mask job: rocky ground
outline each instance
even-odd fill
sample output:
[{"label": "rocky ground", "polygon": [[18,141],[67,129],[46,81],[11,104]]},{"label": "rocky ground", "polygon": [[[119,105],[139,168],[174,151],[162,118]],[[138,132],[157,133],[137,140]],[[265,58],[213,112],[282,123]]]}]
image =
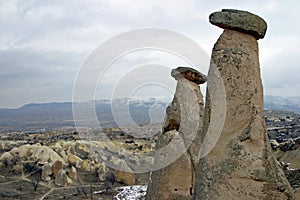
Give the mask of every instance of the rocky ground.
[{"label": "rocky ground", "polygon": [[[33,134],[21,132],[7,133],[0,135],[0,199],[112,199],[124,199],[124,195],[128,197],[127,199],[141,199],[145,194],[145,186],[148,181],[149,175],[148,173],[137,174],[115,170],[106,165],[107,161],[112,162],[119,162],[114,158],[121,157],[124,152],[131,156],[132,164],[128,163],[127,168],[134,168],[135,164],[148,152],[152,152],[155,147],[156,139],[155,135],[159,129],[160,125],[155,125],[151,128],[148,124],[149,129],[134,130],[133,128],[120,129],[116,128],[107,128],[103,130],[107,137],[113,142],[114,146],[109,146],[104,140],[97,140],[89,141],[77,132],[73,130],[59,130]],[[297,195],[300,187],[300,115],[290,112],[266,111],[266,120],[270,141],[274,151],[275,155]],[[91,154],[90,149],[93,145],[97,147],[101,146],[101,150],[105,150],[110,152],[111,158],[102,158]],[[143,136],[136,138],[133,133],[143,131]],[[148,134],[154,135],[151,140],[147,138]],[[148,164],[151,164],[153,158],[149,157]]]},{"label": "rocky ground", "polygon": [[296,195],[296,199],[300,199],[300,145],[300,115],[292,112],[278,111],[272,111],[270,110],[265,112],[265,116],[268,133],[273,151],[276,158],[279,162],[284,171],[287,178],[294,190]]},{"label": "rocky ground", "polygon": [[[122,165],[118,159],[127,154],[130,161],[126,167],[128,170],[132,170],[141,157],[145,157],[145,153],[151,152],[155,144],[155,140],[136,139],[120,130],[115,128],[108,129],[103,130],[108,138],[110,138],[111,144],[102,139],[89,141],[76,132],[72,131],[52,131],[40,134],[18,133],[9,133],[0,135],[0,199],[114,199],[122,199],[121,196],[126,194],[130,196],[129,189],[123,187],[139,184],[144,184],[147,182],[149,175],[145,173],[137,174],[115,170],[106,165],[109,163],[116,165]],[[108,155],[108,151],[110,156],[99,156],[91,154],[91,148],[97,148],[100,155]],[[138,191],[136,196],[143,196],[144,186],[140,186],[140,195]],[[142,159],[147,161],[151,164],[152,160],[150,156],[149,159]],[[149,130],[150,134],[155,128],[155,126]],[[126,130],[131,131],[128,127]]]}]

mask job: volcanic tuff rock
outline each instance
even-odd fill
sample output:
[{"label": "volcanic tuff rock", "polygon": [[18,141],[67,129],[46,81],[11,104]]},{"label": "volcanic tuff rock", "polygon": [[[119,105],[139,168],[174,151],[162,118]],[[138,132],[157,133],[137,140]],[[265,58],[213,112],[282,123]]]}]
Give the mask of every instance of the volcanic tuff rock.
[{"label": "volcanic tuff rock", "polygon": [[[172,102],[167,109],[166,117],[163,128],[163,132],[159,137],[155,157],[154,166],[158,166],[162,163],[164,163],[166,167],[152,172],[148,187],[146,199],[148,200],[157,199],[163,200],[172,199],[191,199],[196,175],[196,167],[198,163],[198,155],[200,147],[199,138],[202,127],[203,111],[204,113],[203,102],[203,97],[198,84],[199,82],[203,83],[206,80],[204,75],[194,69],[181,67],[174,70],[172,70],[172,75],[178,81],[176,91]],[[157,151],[169,146],[171,148],[161,153]]]},{"label": "volcanic tuff rock", "polygon": [[267,23],[260,17],[249,12],[231,9],[224,9],[220,12],[215,12],[210,15],[209,18],[210,23],[220,27],[220,28],[234,30],[238,31],[252,35],[257,39],[264,38],[267,28]]},{"label": "volcanic tuff rock", "polygon": [[50,175],[52,174],[51,164],[50,163],[46,163],[42,166],[42,170],[41,179],[44,181],[50,181],[51,179]]},{"label": "volcanic tuff rock", "polygon": [[0,157],[0,161],[6,160],[5,161],[9,162],[16,158],[20,160],[29,160],[38,162],[43,163],[49,163],[57,161],[57,160],[65,164],[65,162],[61,157],[60,155],[56,153],[53,149],[47,146],[43,146],[39,144],[31,145],[26,144],[28,145],[21,145],[23,146],[13,148],[11,151],[5,153]]},{"label": "volcanic tuff rock", "polygon": [[55,178],[55,184],[58,186],[67,186],[68,182],[68,178],[65,170],[64,169],[60,169],[57,174]]},{"label": "volcanic tuff rock", "polygon": [[121,182],[127,185],[134,185],[136,182],[134,175],[132,173],[116,170],[114,174],[115,178],[116,176],[116,181]]},{"label": "volcanic tuff rock", "polygon": [[[230,26],[218,25],[225,28],[232,28],[232,25],[235,30],[225,30],[216,43],[213,49],[211,60],[211,64],[208,76],[208,88],[220,87],[212,80],[222,79],[225,88],[226,100],[226,114],[224,126],[216,143],[208,154],[199,160],[195,190],[193,198],[198,200],[209,199],[252,199],[294,199],[292,190],[282,170],[278,165],[272,153],[271,147],[266,134],[263,105],[263,91],[259,63],[257,38],[244,32],[253,34],[252,30],[247,32],[248,23],[254,20],[253,15],[245,15],[237,11],[228,14],[228,9],[225,15],[221,13],[221,17],[231,17]],[[211,118],[212,108],[211,104],[214,100],[215,96],[207,95],[206,106],[204,121],[207,122],[217,119]],[[213,24],[223,20],[216,20],[216,13],[210,17]],[[264,31],[259,29],[257,33],[261,32],[260,37],[264,35]],[[214,70],[218,70],[220,76],[217,75]],[[202,133],[206,133],[205,129]]]},{"label": "volcanic tuff rock", "polygon": [[[43,181],[50,182],[49,184],[54,181],[57,186],[65,186],[71,184],[79,184],[79,175],[83,180],[88,175],[93,177],[97,181],[104,181],[108,173],[114,171],[107,167],[105,163],[92,155],[89,154],[89,146],[94,146],[99,147],[98,145],[104,146],[105,142],[98,143],[89,141],[58,141],[48,146],[43,146],[39,144],[29,145],[27,144],[16,147],[7,152],[0,154],[0,175],[22,175],[23,173],[27,175],[32,171],[41,171],[39,178]],[[130,173],[125,172],[115,173],[116,179],[125,184],[135,184],[135,177]],[[106,155],[102,152],[99,152],[103,155]],[[114,149],[116,152],[118,149]]]},{"label": "volcanic tuff rock", "polygon": [[196,83],[197,84],[202,84],[206,82],[207,80],[207,76],[194,69],[189,67],[179,67],[177,68],[172,70],[171,72],[171,76],[175,78],[177,81],[180,78],[185,78],[191,81]]}]

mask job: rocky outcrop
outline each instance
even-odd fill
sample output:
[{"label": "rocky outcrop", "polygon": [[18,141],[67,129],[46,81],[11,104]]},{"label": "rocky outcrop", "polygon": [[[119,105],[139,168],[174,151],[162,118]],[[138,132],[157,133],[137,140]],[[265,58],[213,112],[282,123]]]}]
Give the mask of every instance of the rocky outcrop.
[{"label": "rocky outcrop", "polygon": [[50,175],[54,174],[53,173],[51,168],[51,164],[50,163],[46,163],[42,166],[42,170],[41,179],[44,181],[50,181],[51,179]]},{"label": "rocky outcrop", "polygon": [[[206,77],[199,72],[190,68],[181,67],[171,71],[171,75],[178,81],[176,91],[172,102],[167,109],[166,117],[163,128],[163,132],[159,137],[155,156],[154,167],[155,171],[152,172],[148,186],[146,199],[151,200],[158,199],[162,200],[175,199],[191,199],[196,175],[196,167],[198,163],[198,155],[200,147],[199,140],[200,132],[198,131],[202,129],[203,110],[203,98],[198,84],[206,82]],[[167,149],[168,146],[172,148]]]},{"label": "rocky outcrop", "polygon": [[[255,25],[256,21],[260,22],[263,20],[254,15],[243,12],[230,10],[222,11],[226,13],[215,13],[210,16],[210,22],[226,29],[219,38],[213,49],[211,60],[211,64],[208,76],[208,88],[216,88],[215,81],[221,79],[225,89],[226,104],[222,105],[226,107],[225,122],[219,138],[212,138],[217,141],[207,155],[201,155],[198,168],[194,197],[195,200],[210,199],[256,199],[294,199],[292,190],[283,172],[277,163],[273,156],[270,144],[267,137],[264,118],[263,101],[263,90],[260,75],[260,68],[259,64],[257,39],[263,37],[267,26]],[[218,96],[207,95],[205,118],[205,122],[211,122],[216,119],[212,118],[211,114],[214,107],[211,105]],[[245,28],[253,22],[255,22],[251,29]],[[204,143],[203,146],[210,146]],[[210,135],[205,135],[205,137],[210,137]],[[202,132],[206,133],[207,129]]]},{"label": "rocky outcrop", "polygon": [[115,178],[117,182],[123,183],[127,185],[134,185],[136,182],[134,175],[132,173],[116,170],[114,174]]},{"label": "rocky outcrop", "polygon": [[72,166],[68,174],[71,179],[75,181],[77,181],[78,180],[78,176],[77,169],[73,166]]},{"label": "rocky outcrop", "polygon": [[275,157],[278,161],[286,163],[290,163],[290,167],[294,169],[300,169],[300,138],[297,138],[293,139],[289,139],[289,140],[285,142],[279,143],[273,140],[271,144],[272,144],[273,149],[275,156]]},{"label": "rocky outcrop", "polygon": [[294,169],[290,167],[290,163],[288,163],[280,162],[279,164],[280,166],[283,170],[287,178],[287,179],[294,190],[295,191],[299,190],[300,186],[300,169]]},{"label": "rocky outcrop", "polygon": [[54,175],[55,176],[57,176],[58,172],[64,168],[63,163],[61,161],[57,160],[53,163],[53,164],[51,168],[52,172]]},{"label": "rocky outcrop", "polygon": [[68,184],[68,178],[65,170],[64,169],[60,169],[57,174],[55,178],[55,183],[57,186],[61,186],[61,187],[69,185]]},{"label": "rocky outcrop", "polygon": [[[102,152],[100,147],[104,147],[117,157],[120,155],[119,149],[122,148],[123,152],[127,151],[131,152],[135,151],[135,156],[139,156],[139,152],[149,151],[143,143],[138,143],[143,146],[142,150],[135,149],[131,150],[125,141],[115,141],[115,145],[120,145],[116,148],[110,148],[104,141],[82,141],[76,140],[74,141],[58,141],[48,144],[48,146],[39,144],[30,145],[28,144],[15,147],[9,151],[0,155],[0,178],[2,177],[18,176],[36,180],[52,187],[79,186],[83,184],[98,184],[107,180],[108,176],[113,177],[114,181],[124,185],[134,185],[137,181],[141,182],[139,176],[129,172],[119,171],[109,167],[105,161],[95,154],[90,153],[90,148],[97,148],[100,155],[107,155],[103,152]],[[109,160],[116,165],[121,160],[113,160]],[[143,184],[145,183],[147,178],[143,178]]]},{"label": "rocky outcrop", "polygon": [[[0,170],[3,175],[21,175],[25,172],[29,177],[32,172],[36,173],[40,171],[40,180],[47,182],[53,181],[58,186],[64,186],[78,181],[78,171],[83,173],[88,172],[93,176],[98,175],[98,181],[103,181],[109,171],[105,164],[88,154],[88,147],[81,141],[59,141],[49,146],[44,146],[40,144],[28,145],[30,144],[23,145],[16,147],[9,151],[4,153],[0,157]],[[91,146],[94,143],[90,143]]]},{"label": "rocky outcrop", "polygon": [[300,145],[300,138],[297,138],[293,139],[289,139],[288,141],[280,143],[276,142],[276,144],[273,140],[273,144],[272,146],[275,156],[275,158],[279,161],[280,165],[284,172],[287,179],[295,192],[296,199],[300,199],[300,164],[299,159]]}]

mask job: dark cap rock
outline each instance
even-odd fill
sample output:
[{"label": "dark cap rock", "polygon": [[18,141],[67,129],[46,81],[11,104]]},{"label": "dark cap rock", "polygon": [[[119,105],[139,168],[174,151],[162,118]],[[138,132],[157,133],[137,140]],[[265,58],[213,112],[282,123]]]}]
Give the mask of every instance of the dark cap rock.
[{"label": "dark cap rock", "polygon": [[256,15],[246,11],[243,11],[231,9],[223,9],[220,13],[220,11],[212,13],[209,17],[209,19],[210,23],[224,29],[229,29],[238,31],[252,35],[258,40],[259,39],[264,38],[267,28],[267,23],[260,17]]},{"label": "dark cap rock", "polygon": [[193,82],[194,82],[199,85],[204,83],[208,80],[207,79],[206,75],[205,75],[194,69],[189,67],[179,67],[177,68],[172,70],[171,72],[171,76],[175,78],[177,80],[179,78],[185,78]]}]

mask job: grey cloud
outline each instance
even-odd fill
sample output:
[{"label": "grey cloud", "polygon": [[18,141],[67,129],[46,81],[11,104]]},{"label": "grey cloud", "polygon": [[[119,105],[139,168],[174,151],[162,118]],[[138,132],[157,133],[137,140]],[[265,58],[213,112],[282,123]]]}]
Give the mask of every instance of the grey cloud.
[{"label": "grey cloud", "polygon": [[262,66],[262,76],[264,84],[266,94],[276,95],[299,96],[300,94],[300,81],[299,76],[300,70],[300,66],[298,58],[300,51],[287,51],[279,53],[272,59],[264,63],[264,66]]},{"label": "grey cloud", "polygon": [[[109,0],[95,1],[91,0],[83,1],[78,0],[72,1],[47,0],[41,1],[37,0],[27,1],[0,1],[0,23],[1,27],[0,38],[0,86],[1,90],[0,99],[0,107],[21,105],[27,102],[67,101],[71,101],[73,83],[80,66],[91,51],[106,40],[117,34],[137,28],[151,27],[174,30],[189,37],[201,45],[210,55],[213,45],[223,30],[208,23],[208,16],[211,12],[226,8],[234,8],[248,10],[261,16],[268,22],[269,28],[265,39],[260,41],[260,46],[282,50],[281,54],[262,52],[261,56],[266,55],[266,58],[262,57],[262,72],[265,88],[265,92],[279,95],[284,92],[291,95],[297,93],[300,83],[295,74],[299,74],[297,58],[299,54],[298,47],[300,30],[298,9],[300,4],[296,0],[287,2],[269,0],[262,2],[257,0],[238,2],[234,0],[225,1],[183,0],[167,1],[169,0],[153,1],[143,0],[139,1],[129,0]],[[108,92],[115,83],[114,77],[119,77],[112,73],[117,71],[126,73],[132,66],[146,64],[154,60],[159,64],[174,65],[177,61],[167,61],[155,55],[151,55],[143,58],[123,60],[105,80],[103,88]],[[285,38],[287,42],[280,42],[280,38]]]},{"label": "grey cloud", "polygon": [[68,100],[71,100],[72,85],[78,69],[80,65],[78,64],[79,56],[77,55],[59,52],[44,52],[26,49],[19,49],[17,50],[12,50],[2,51],[0,54],[0,66],[1,70],[0,75],[0,87],[1,91],[0,96],[2,106],[19,106],[12,103],[15,101],[9,100],[10,96],[13,99],[19,99],[12,97],[20,95],[20,99],[25,100],[29,93],[32,95],[30,99],[34,99],[34,101],[42,101],[42,99],[47,101],[46,98],[41,98],[41,93],[53,100],[61,98],[61,94],[56,96],[52,96],[50,90],[64,90],[64,93],[68,93]]}]

